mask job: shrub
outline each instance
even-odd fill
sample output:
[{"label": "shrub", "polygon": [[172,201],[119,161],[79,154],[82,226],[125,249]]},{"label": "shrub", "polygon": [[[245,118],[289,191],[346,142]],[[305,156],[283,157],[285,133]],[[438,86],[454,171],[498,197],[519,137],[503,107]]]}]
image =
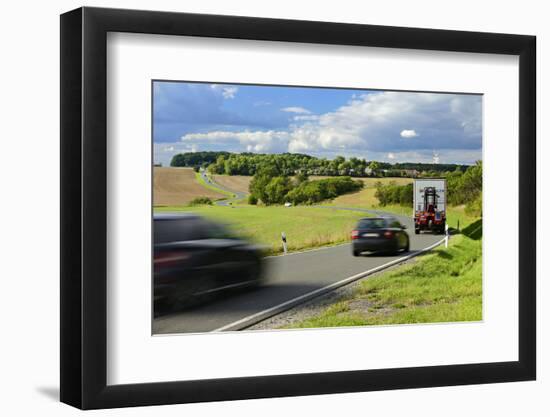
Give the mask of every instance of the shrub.
[{"label": "shrub", "polygon": [[263,200],[266,205],[273,204],[279,204],[284,203],[285,197],[292,187],[289,177],[283,177],[279,176],[271,179],[267,185],[265,189],[265,199]]},{"label": "shrub", "polygon": [[258,201],[258,199],[255,195],[251,194],[248,197],[248,204],[253,205],[257,205]]},{"label": "shrub", "polygon": [[478,161],[475,165],[469,167],[463,172],[457,170],[448,174],[447,173],[448,201],[451,204],[456,205],[474,203],[482,193],[482,162]]},{"label": "shrub", "polygon": [[363,181],[356,181],[348,177],[337,177],[311,181],[302,176],[301,181],[291,181],[289,176],[276,175],[277,170],[275,169],[268,171],[265,169],[255,175],[249,187],[250,192],[249,201],[250,204],[256,204],[261,200],[265,205],[278,204],[282,204],[289,202],[295,205],[300,204],[312,204],[325,200],[334,198],[342,194],[359,190],[364,186]]},{"label": "shrub", "polygon": [[361,189],[364,185],[362,181],[356,181],[348,177],[337,177],[319,180],[309,181],[304,181],[288,192],[286,196],[286,200],[294,204],[313,204],[325,200],[332,199],[340,195]]},{"label": "shrub", "polygon": [[212,205],[213,203],[212,199],[208,197],[197,197],[195,198],[189,202],[189,206],[206,205]]},{"label": "shrub", "polygon": [[467,204],[465,208],[465,213],[470,216],[475,217],[482,217],[482,193],[479,193],[479,194],[476,199],[475,199]]},{"label": "shrub", "polygon": [[388,184],[383,185],[380,181],[375,184],[376,189],[375,196],[379,201],[380,205],[385,206],[389,204],[399,204],[405,206],[410,206],[413,202],[413,184],[399,185],[392,181]]}]

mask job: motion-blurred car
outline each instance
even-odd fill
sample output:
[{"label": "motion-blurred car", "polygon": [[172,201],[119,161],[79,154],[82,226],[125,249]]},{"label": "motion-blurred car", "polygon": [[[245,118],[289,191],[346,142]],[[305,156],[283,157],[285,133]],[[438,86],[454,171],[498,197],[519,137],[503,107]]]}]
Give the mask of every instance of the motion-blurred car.
[{"label": "motion-blurred car", "polygon": [[154,214],[154,288],[155,314],[167,308],[183,308],[203,301],[223,292],[233,289],[256,285],[262,281],[262,257],[261,248],[236,237],[224,227],[194,214]]},{"label": "motion-blurred car", "polygon": [[407,228],[394,217],[361,218],[356,227],[352,232],[352,252],[354,256],[358,256],[367,251],[372,252],[396,252],[400,250],[408,253],[410,246],[409,234],[403,229]]}]

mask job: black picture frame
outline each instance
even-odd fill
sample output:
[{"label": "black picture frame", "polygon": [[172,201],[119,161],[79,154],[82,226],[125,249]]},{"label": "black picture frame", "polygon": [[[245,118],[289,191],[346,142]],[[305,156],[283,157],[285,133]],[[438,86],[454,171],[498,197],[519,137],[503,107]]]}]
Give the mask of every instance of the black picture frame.
[{"label": "black picture frame", "polygon": [[[536,376],[536,59],[536,38],[531,36],[273,19],[96,8],[84,7],[61,15],[61,187],[61,401],[81,409],[89,409],[305,395],[534,380]],[[514,55],[519,56],[519,214],[521,221],[519,233],[519,361],[506,362],[264,376],[107,386],[106,299],[107,180],[106,41],[108,32],[120,32],[328,44]]]}]

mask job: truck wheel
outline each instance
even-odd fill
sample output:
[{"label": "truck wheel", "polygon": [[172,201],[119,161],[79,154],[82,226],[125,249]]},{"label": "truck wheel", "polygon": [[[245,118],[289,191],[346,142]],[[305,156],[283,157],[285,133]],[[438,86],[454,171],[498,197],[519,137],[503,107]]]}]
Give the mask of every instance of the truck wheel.
[{"label": "truck wheel", "polygon": [[415,228],[415,234],[417,234],[417,236],[420,232],[421,231],[417,228]]},{"label": "truck wheel", "polygon": [[352,254],[354,254],[352,255],[356,257],[360,256],[360,252],[356,250],[353,250]]}]

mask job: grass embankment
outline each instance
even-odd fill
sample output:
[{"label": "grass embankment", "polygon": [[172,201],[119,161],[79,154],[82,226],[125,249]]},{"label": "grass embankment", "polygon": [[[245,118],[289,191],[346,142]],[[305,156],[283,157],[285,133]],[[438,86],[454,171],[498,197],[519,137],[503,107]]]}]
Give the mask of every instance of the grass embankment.
[{"label": "grass embankment", "polygon": [[237,234],[250,240],[266,245],[268,254],[277,254],[282,253],[281,232],[285,232],[287,238],[288,250],[295,251],[347,242],[350,238],[350,233],[359,218],[368,216],[364,213],[343,210],[308,207],[254,206],[243,205],[238,207],[232,208],[220,206],[211,206],[183,207],[179,206],[155,208],[156,212],[169,211],[190,211],[226,224]]},{"label": "grass embankment", "polygon": [[451,237],[449,248],[440,247],[410,263],[360,282],[348,296],[327,308],[319,314],[289,326],[291,328],[309,328],[373,325],[473,321],[482,320],[482,224],[479,218],[463,229],[463,234]]}]

